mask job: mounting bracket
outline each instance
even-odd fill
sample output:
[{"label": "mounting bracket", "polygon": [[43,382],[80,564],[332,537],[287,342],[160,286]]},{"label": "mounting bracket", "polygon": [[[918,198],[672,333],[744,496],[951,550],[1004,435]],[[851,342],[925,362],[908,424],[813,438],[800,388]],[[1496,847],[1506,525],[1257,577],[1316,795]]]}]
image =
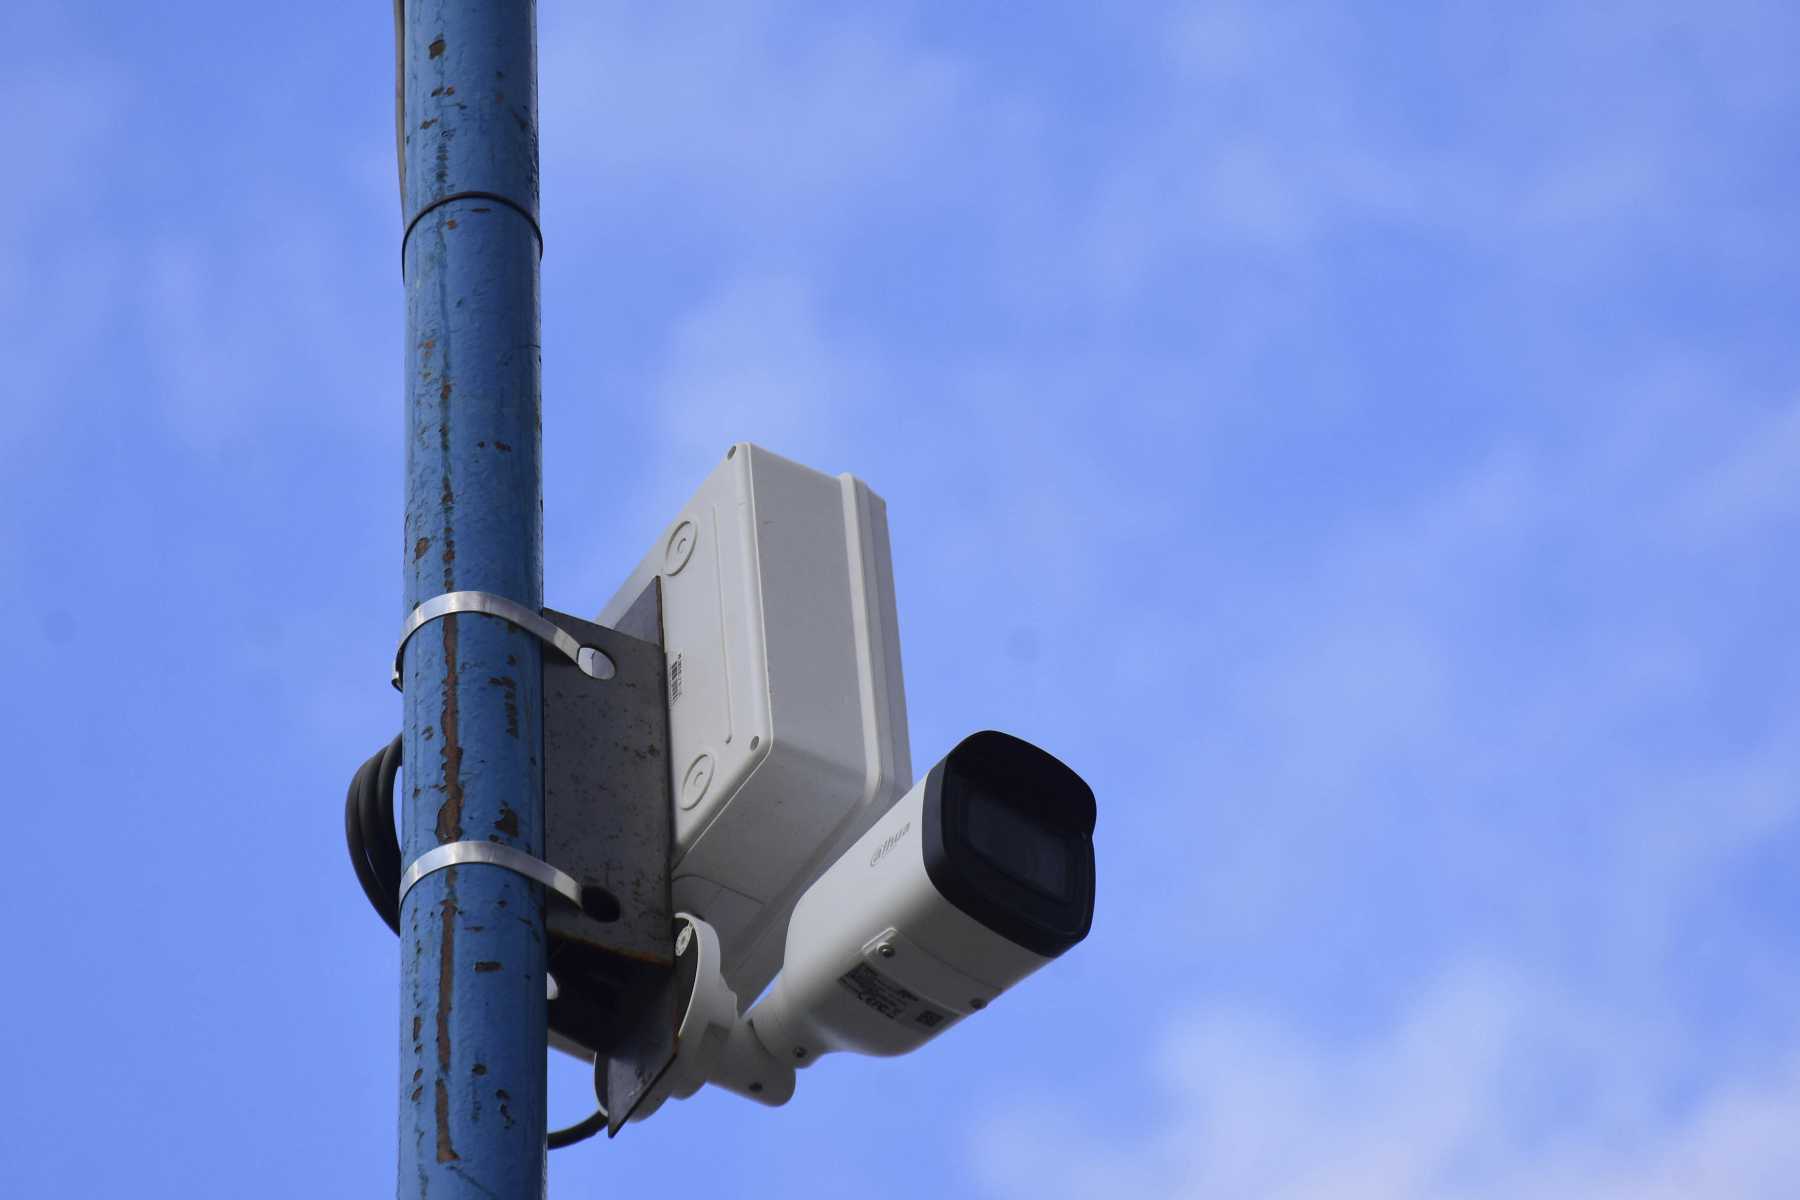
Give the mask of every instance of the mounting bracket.
[{"label": "mounting bracket", "polygon": [[545,652],[543,662],[546,860],[579,880],[605,889],[620,902],[618,918],[602,922],[568,904],[548,908],[549,970],[558,983],[558,997],[550,1002],[551,1043],[595,1062],[597,1075],[605,1075],[609,1133],[614,1136],[674,1059],[678,1018],[674,985],[674,917],[670,889],[673,811],[659,581],[654,581],[611,629],[550,609],[544,615],[580,645],[600,650],[614,667],[607,678],[596,677],[566,653]]}]

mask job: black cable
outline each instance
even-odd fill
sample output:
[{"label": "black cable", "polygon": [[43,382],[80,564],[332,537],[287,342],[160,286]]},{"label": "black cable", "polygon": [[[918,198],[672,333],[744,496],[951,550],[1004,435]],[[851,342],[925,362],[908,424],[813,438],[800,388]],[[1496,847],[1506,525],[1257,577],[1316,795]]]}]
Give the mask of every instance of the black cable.
[{"label": "black cable", "polygon": [[[397,935],[399,931],[399,888],[401,853],[394,825],[394,789],[402,758],[402,739],[398,736],[358,767],[347,792],[345,810],[346,843],[359,884],[375,910]],[[563,1148],[591,1138],[608,1127],[607,1111],[602,1107],[586,1119],[569,1127],[548,1132],[547,1148]]]},{"label": "black cable", "polygon": [[374,909],[397,935],[399,928],[399,905],[400,851],[394,827],[393,792],[402,757],[401,739],[398,735],[387,745],[362,764],[353,778],[346,798],[345,823],[347,846],[358,881]]},{"label": "black cable", "polygon": [[382,915],[397,932],[399,914],[399,893],[401,870],[401,852],[395,829],[394,788],[402,756],[402,739],[397,735],[378,755],[361,808],[361,820],[366,854],[378,880],[385,903]]},{"label": "black cable", "polygon": [[359,797],[364,786],[364,779],[375,759],[366,761],[358,768],[349,787],[345,805],[345,835],[353,867],[359,883],[372,904],[378,907],[379,885],[362,847]]},{"label": "black cable", "polygon": [[547,1137],[547,1149],[562,1148],[586,1140],[607,1129],[609,1121],[608,1114],[604,1108],[599,1108],[596,1112],[577,1124],[566,1128],[550,1131]]}]

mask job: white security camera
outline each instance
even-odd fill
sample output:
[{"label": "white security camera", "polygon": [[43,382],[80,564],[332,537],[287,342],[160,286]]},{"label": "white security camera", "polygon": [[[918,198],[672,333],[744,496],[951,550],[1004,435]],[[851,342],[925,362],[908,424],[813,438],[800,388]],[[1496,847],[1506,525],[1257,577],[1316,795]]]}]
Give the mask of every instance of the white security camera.
[{"label": "white security camera", "polygon": [[882,816],[812,884],[792,911],[781,972],[767,995],[739,1018],[736,998],[719,973],[719,938],[706,922],[686,914],[678,943],[678,976],[692,982],[679,1034],[676,1063],[637,1116],[648,1116],[666,1096],[687,1097],[708,1081],[771,1106],[785,1103],[794,1089],[794,1070],[833,1050],[892,1056],[909,1051],[989,1005],[1003,992],[1083,939],[1091,927],[1094,897],[1094,795],[1077,773],[1043,750],[1010,735],[989,731],[966,738]]}]

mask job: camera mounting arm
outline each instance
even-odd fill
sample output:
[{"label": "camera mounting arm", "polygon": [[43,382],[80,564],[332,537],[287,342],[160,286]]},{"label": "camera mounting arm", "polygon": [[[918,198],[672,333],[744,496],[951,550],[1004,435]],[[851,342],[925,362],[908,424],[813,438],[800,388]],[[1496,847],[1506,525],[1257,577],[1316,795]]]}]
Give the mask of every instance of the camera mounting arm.
[{"label": "camera mounting arm", "polygon": [[[709,1082],[768,1106],[780,1106],[792,1097],[795,1084],[794,1065],[771,1054],[757,1037],[748,1020],[739,1016],[737,997],[725,981],[721,966],[721,947],[717,932],[708,922],[685,912],[676,916],[678,932],[675,943],[677,997],[684,993],[674,1061],[634,1112],[632,1120],[646,1119],[668,1098],[687,1099]],[[605,1085],[596,1079],[597,1092]]]}]

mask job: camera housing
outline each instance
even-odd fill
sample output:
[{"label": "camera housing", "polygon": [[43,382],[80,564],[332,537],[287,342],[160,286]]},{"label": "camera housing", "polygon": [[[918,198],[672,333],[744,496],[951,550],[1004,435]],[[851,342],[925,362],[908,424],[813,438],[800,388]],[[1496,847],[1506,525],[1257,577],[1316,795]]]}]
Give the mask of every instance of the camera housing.
[{"label": "camera housing", "polygon": [[718,931],[722,976],[738,997],[755,998],[779,968],[789,915],[803,890],[913,781],[885,503],[852,475],[828,476],[748,443],[737,443],[725,456],[599,616],[600,625],[615,626],[651,581],[660,575],[674,821],[672,891],[675,909],[699,916]]}]

